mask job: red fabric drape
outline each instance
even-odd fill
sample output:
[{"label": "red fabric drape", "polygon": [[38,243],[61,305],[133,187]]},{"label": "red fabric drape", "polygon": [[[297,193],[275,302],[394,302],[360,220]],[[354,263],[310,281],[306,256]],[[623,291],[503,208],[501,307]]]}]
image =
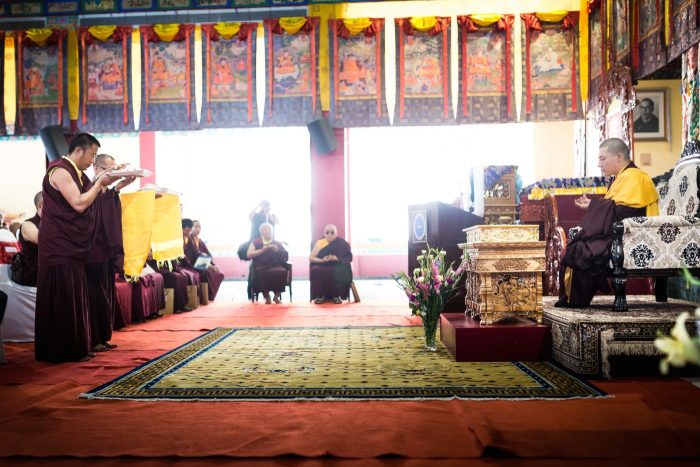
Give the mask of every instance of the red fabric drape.
[{"label": "red fabric drape", "polygon": [[375,40],[376,80],[377,89],[376,90],[377,95],[376,104],[377,104],[376,113],[377,118],[381,118],[382,108],[382,59],[381,36],[381,30],[384,23],[384,19],[373,19],[373,26],[377,25],[379,26],[374,28]]},{"label": "red fabric drape", "polygon": [[633,71],[638,69],[640,60],[639,49],[639,40],[640,26],[639,22],[640,18],[639,9],[639,4],[636,0],[632,0],[632,23],[633,21],[632,30],[632,69]]},{"label": "red fabric drape", "polygon": [[[442,71],[443,103],[443,117],[448,119],[449,107],[449,79],[448,46],[448,35],[447,37],[448,29],[444,27],[441,32],[442,34]],[[449,17],[448,19],[448,25],[449,23]]]},{"label": "red fabric drape", "polygon": [[[131,36],[132,26],[117,26],[110,39],[113,43],[122,43],[122,71],[123,89],[123,122],[126,126],[128,122],[128,76],[127,39]],[[81,52],[80,57],[81,61],[82,85],[81,121],[84,126],[87,122],[86,104],[88,99],[87,94],[87,46],[95,42],[95,38],[89,31],[89,27],[80,27],[78,30]]]},{"label": "red fabric drape", "polygon": [[23,43],[24,35],[22,31],[18,31],[17,34],[17,56],[18,64],[16,72],[17,76],[18,95],[19,95],[18,103],[17,116],[18,128],[21,128],[23,120],[22,117],[23,91]]},{"label": "red fabric drape", "polygon": [[[310,34],[311,76],[311,87],[312,109],[315,113],[317,102],[317,92],[316,85],[317,81],[316,44],[316,29],[320,23],[320,17],[306,17],[307,21],[296,34],[303,33]],[[286,32],[280,25],[279,19],[265,19],[263,23],[267,30],[270,38],[268,42],[268,62],[269,64],[268,75],[269,112],[271,116],[273,108],[272,103],[274,87],[274,51],[272,37],[273,34],[285,34]]]},{"label": "red fabric drape", "polygon": [[[144,94],[145,96],[145,122],[149,124],[150,84],[149,76],[150,72],[149,55],[149,42],[161,42],[160,38],[156,33],[152,25],[140,26],[140,31],[143,39],[144,55],[144,68],[146,89]],[[194,24],[180,24],[178,32],[172,40],[173,42],[186,41],[186,100],[188,120],[190,119],[191,109],[191,63],[190,52],[191,48],[190,39],[191,34],[194,29]]]},{"label": "red fabric drape", "polygon": [[[532,37],[532,31],[543,31],[542,25],[535,13],[529,14],[520,14],[525,26],[526,50],[526,113],[530,113],[532,109],[531,86],[531,53],[530,49]],[[571,87],[572,97],[572,112],[576,113],[577,109],[576,98],[575,45],[574,35],[572,33],[571,38],[573,50],[572,55]],[[579,12],[569,12],[560,23],[563,30],[575,29],[578,19]]]},{"label": "red fabric drape", "polygon": [[399,28],[398,36],[399,42],[398,46],[399,52],[399,117],[402,118],[404,117],[405,82],[404,77],[405,70],[404,55],[404,20],[397,20]]}]

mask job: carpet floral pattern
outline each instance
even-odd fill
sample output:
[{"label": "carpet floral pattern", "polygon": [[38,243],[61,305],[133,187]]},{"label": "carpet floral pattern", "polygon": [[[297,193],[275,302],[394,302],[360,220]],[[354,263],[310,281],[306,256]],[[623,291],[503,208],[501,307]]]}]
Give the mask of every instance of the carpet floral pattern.
[{"label": "carpet floral pattern", "polygon": [[247,328],[239,329],[217,328],[81,396],[90,399],[165,400],[357,400],[464,399],[561,399],[605,396],[600,390],[546,362],[456,362],[441,344],[436,353],[423,351],[424,337],[421,327],[380,327]]}]

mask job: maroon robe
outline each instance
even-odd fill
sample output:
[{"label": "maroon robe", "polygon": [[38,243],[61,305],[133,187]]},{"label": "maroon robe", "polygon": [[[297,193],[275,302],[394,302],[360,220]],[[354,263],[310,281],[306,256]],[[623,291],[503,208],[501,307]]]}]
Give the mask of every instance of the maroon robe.
[{"label": "maroon robe", "polygon": [[[19,236],[19,242],[21,249],[20,259],[22,268],[21,270],[22,274],[20,285],[36,287],[37,283],[38,263],[38,245],[23,238],[20,227]],[[35,216],[25,221],[34,224],[39,230],[41,218],[37,213]]]},{"label": "maroon robe", "polygon": [[344,239],[336,236],[336,239],[320,250],[318,254],[319,259],[329,255],[333,255],[337,257],[339,261],[320,263],[310,263],[310,290],[312,299],[319,297],[330,298],[338,297],[342,299],[348,299],[350,287],[353,279],[352,270],[350,264],[353,258],[350,246]]},{"label": "maroon robe", "polygon": [[[288,260],[288,253],[280,242],[272,241],[271,243],[277,246],[277,251],[268,250],[255,257],[252,261],[253,285],[253,293],[263,292],[266,295],[270,292],[277,294],[284,292],[287,284],[287,268],[285,267]],[[259,237],[253,241],[256,250],[263,248],[263,240]]]},{"label": "maroon robe", "polygon": [[111,340],[115,310],[115,291],[114,274],[123,272],[123,245],[121,219],[121,204],[119,194],[111,188],[100,194],[93,205],[95,210],[100,212],[99,221],[96,225],[95,242],[86,255],[86,270],[90,303],[90,309],[92,345],[106,344]]},{"label": "maroon robe", "polygon": [[156,260],[150,260],[146,262],[151,268],[162,275],[164,279],[165,288],[173,289],[173,310],[176,312],[181,311],[186,309],[188,298],[187,290],[189,279],[185,273],[174,268],[171,270],[166,267],[158,267]]},{"label": "maroon robe", "polygon": [[224,274],[222,273],[207,269],[195,269],[194,266],[196,263],[198,257],[202,254],[212,257],[205,243],[199,239],[191,236],[184,243],[184,250],[188,265],[191,269],[197,271],[199,274],[201,282],[208,282],[208,288],[209,300],[213,301],[224,278]]},{"label": "maroon robe", "polygon": [[96,219],[99,213],[91,206],[81,213],[76,212],[59,191],[50,185],[49,176],[53,168],[63,168],[68,172],[81,193],[87,192],[93,184],[85,174],[80,177],[71,163],[65,157],[50,164],[43,181],[43,196],[44,204],[39,241],[39,257],[35,325],[35,358],[41,361],[54,362],[77,361],[89,355],[91,346],[88,290],[85,267],[85,255],[93,244]]}]

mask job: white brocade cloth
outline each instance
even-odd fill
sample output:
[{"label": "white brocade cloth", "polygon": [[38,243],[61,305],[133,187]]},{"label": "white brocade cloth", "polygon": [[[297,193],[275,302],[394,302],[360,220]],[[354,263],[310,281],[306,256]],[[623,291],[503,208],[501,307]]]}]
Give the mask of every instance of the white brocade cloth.
[{"label": "white brocade cloth", "polygon": [[35,315],[36,287],[23,286],[15,283],[10,280],[10,265],[6,264],[0,264],[0,289],[8,295],[8,300],[4,318],[0,328],[0,332],[4,341],[11,342],[29,342],[34,341],[35,325]]}]

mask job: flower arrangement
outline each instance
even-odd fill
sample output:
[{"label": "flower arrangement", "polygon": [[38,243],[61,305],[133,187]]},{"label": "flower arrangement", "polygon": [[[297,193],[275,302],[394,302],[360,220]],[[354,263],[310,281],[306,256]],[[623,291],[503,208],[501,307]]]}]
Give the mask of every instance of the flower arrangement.
[{"label": "flower arrangement", "polygon": [[[700,365],[700,338],[690,336],[686,327],[686,322],[690,316],[689,312],[684,312],[679,315],[669,337],[661,335],[654,340],[654,346],[667,356],[660,361],[660,370],[662,374],[667,374],[669,370],[669,365],[677,367],[682,367],[689,363]],[[700,281],[692,276],[687,269],[684,269],[684,276],[691,284],[700,285]],[[697,325],[700,326],[700,307],[695,310],[695,317]]]},{"label": "flower arrangement", "polygon": [[461,280],[465,270],[465,263],[468,257],[465,253],[458,267],[454,269],[454,262],[447,266],[445,259],[446,251],[432,248],[428,245],[427,250],[423,250],[417,258],[419,265],[410,276],[402,271],[392,276],[397,283],[405,292],[409,300],[409,306],[413,315],[421,316],[426,338],[426,350],[436,351],[436,333],[440,313],[443,309],[445,304],[463,284]]}]

